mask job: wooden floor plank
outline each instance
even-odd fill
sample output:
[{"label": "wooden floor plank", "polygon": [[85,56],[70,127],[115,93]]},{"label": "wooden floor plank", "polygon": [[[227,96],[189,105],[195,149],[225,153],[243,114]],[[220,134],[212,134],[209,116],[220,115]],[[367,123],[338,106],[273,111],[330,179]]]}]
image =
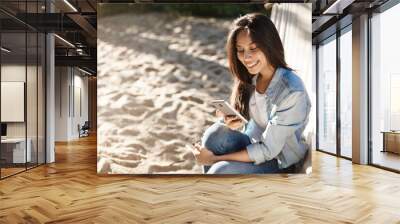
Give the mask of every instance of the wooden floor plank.
[{"label": "wooden floor plank", "polygon": [[400,175],[369,166],[356,165],[348,161],[318,152],[313,152],[313,173],[309,175],[263,175],[215,177],[194,175],[176,176],[132,176],[128,175],[100,176],[96,175],[96,137],[92,136],[81,140],[56,145],[56,163],[42,166],[0,181],[0,223],[180,223],[400,223]]}]

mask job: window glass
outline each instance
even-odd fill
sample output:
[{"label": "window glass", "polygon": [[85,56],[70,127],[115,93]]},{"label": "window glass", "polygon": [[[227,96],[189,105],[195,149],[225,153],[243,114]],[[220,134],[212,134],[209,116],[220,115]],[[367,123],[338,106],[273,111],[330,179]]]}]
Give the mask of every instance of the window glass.
[{"label": "window glass", "polygon": [[336,41],[334,36],[332,40],[326,43],[319,46],[318,51],[318,91],[319,89],[318,98],[318,148],[321,150],[333,153],[336,153]]},{"label": "window glass", "polygon": [[340,146],[341,155],[347,157],[352,158],[352,35],[351,30],[341,35],[340,40],[340,107],[341,135],[341,148]]},{"label": "window glass", "polygon": [[393,169],[400,170],[400,107],[399,103],[400,89],[400,70],[398,58],[398,54],[400,51],[400,45],[397,43],[400,38],[400,33],[397,28],[400,20],[400,4],[399,4],[382,13],[374,15],[371,19],[371,23],[372,35],[371,39],[372,43],[371,56],[372,61],[371,86],[372,90],[371,101],[371,119],[372,123],[371,127],[372,141],[372,163]]}]

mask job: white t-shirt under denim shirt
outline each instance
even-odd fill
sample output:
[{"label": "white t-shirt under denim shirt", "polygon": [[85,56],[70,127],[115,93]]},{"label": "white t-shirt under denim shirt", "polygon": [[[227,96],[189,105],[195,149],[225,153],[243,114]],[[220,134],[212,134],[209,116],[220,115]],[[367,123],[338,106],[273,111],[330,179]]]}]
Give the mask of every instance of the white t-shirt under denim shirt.
[{"label": "white t-shirt under denim shirt", "polygon": [[250,116],[253,120],[254,119],[257,125],[264,129],[267,127],[267,122],[268,122],[266,113],[267,109],[266,94],[264,93],[260,93],[259,94],[257,90],[255,90],[252,95],[249,102],[250,106],[249,108]]},{"label": "white t-shirt under denim shirt", "polygon": [[[303,132],[308,122],[308,116],[310,111],[311,105],[307,92],[301,79],[291,71],[283,68],[277,68],[275,73],[265,93],[261,94],[256,92],[250,97],[249,106],[250,120],[246,127],[245,133],[250,137],[252,143],[247,147],[247,151],[251,160],[256,164],[259,164],[272,159],[276,158],[280,167],[285,168],[290,166],[298,162],[304,157],[305,153],[308,149],[303,137]],[[253,77],[254,84],[257,77]]]},{"label": "white t-shirt under denim shirt", "polygon": [[[261,141],[262,134],[262,130],[265,130],[267,126],[268,122],[267,115],[267,110],[266,93],[259,93],[255,89],[251,96],[249,102],[249,114],[251,119],[250,120],[249,124],[247,125],[246,132],[249,136],[251,140],[252,144],[253,143]],[[257,75],[253,78],[252,82],[255,87],[256,83],[256,82],[258,75]]]}]

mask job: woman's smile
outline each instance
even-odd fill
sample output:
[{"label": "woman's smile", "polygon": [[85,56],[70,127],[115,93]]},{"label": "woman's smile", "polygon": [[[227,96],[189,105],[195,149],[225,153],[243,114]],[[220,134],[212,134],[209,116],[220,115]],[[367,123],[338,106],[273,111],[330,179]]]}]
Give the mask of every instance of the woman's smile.
[{"label": "woman's smile", "polygon": [[246,66],[248,69],[252,69],[253,68],[260,63],[259,62],[257,59],[257,61],[250,64],[251,63],[247,63]]}]

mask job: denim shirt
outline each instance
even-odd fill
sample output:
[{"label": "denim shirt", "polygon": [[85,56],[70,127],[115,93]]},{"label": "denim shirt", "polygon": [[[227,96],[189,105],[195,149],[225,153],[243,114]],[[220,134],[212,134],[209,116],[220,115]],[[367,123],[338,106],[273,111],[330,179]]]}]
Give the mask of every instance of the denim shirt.
[{"label": "denim shirt", "polygon": [[252,143],[247,147],[247,151],[250,158],[256,165],[272,159],[276,158],[280,168],[286,168],[300,161],[304,156],[308,149],[303,136],[303,132],[308,122],[308,118],[311,107],[310,100],[302,81],[298,76],[288,69],[278,68],[275,73],[265,93],[266,107],[266,114],[268,123],[265,129],[260,128],[252,118],[245,128],[245,132],[252,139]]}]

